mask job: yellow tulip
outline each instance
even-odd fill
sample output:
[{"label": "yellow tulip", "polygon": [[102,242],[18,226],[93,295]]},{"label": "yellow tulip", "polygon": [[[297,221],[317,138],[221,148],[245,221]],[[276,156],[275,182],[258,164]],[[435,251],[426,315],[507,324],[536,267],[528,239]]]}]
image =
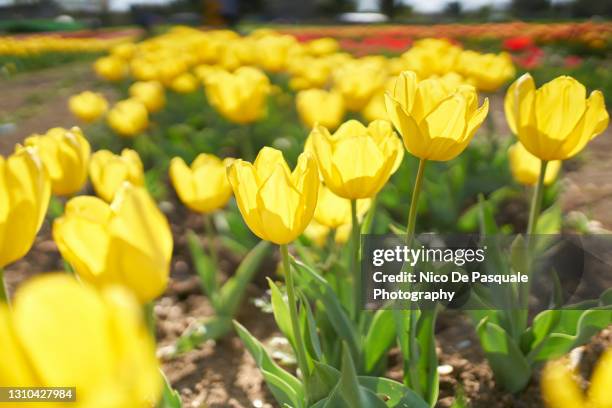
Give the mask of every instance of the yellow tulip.
[{"label": "yellow tulip", "polygon": [[459,72],[469,80],[479,91],[492,92],[497,90],[508,81],[514,77],[516,73],[512,60],[509,54],[505,53],[495,54],[490,53],[482,54],[472,51],[463,51],[459,57],[458,68]]},{"label": "yellow tulip", "polygon": [[127,287],[134,293],[141,303],[147,303],[162,294],[167,285],[173,246],[172,234],[167,220],[145,189],[126,182],[120,187],[111,205],[94,196],[78,196],[67,202],[64,215],[53,222],[53,237],[63,258],[71,264],[80,277],[99,287],[116,284]]},{"label": "yellow tulip", "polygon": [[319,247],[324,247],[328,236],[330,232],[330,228],[324,225],[320,224],[315,220],[313,219],[304,231],[303,235],[311,241],[315,245]]},{"label": "yellow tulip", "polygon": [[175,92],[184,94],[193,92],[199,87],[199,83],[196,77],[192,73],[186,72],[171,80],[170,87]]},{"label": "yellow tulip", "polygon": [[388,121],[378,120],[371,123],[367,127],[355,120],[348,120],[332,135],[325,127],[316,126],[310,134],[306,149],[313,151],[317,159],[320,173],[327,187],[338,196],[349,199],[371,198],[379,192],[399,166],[403,157],[403,148],[399,139]]},{"label": "yellow tulip", "polygon": [[267,97],[271,90],[269,81],[266,75],[259,69],[248,67],[241,67],[232,74],[226,71],[220,71],[209,76],[206,82],[206,95],[211,105],[222,115],[227,119],[233,122],[241,124],[253,123],[265,115],[266,111]]},{"label": "yellow tulip", "polygon": [[320,183],[315,159],[307,152],[300,155],[296,168],[291,172],[280,151],[269,147],[264,147],[259,153],[253,164],[240,160],[234,161],[228,169],[228,178],[234,192],[239,209],[245,221],[251,230],[258,236],[263,239],[280,245],[289,243],[301,234],[310,222],[313,216],[317,201],[317,194]]},{"label": "yellow tulip", "polygon": [[396,77],[392,77],[387,80],[385,86],[378,91],[374,95],[363,109],[361,113],[364,118],[368,121],[373,121],[378,119],[389,120],[389,117],[386,110],[385,99],[385,93],[393,91],[395,85]]},{"label": "yellow tulip", "polygon": [[97,195],[107,202],[111,202],[115,195],[125,180],[137,186],[144,186],[144,176],[143,165],[137,152],[130,149],[123,149],[120,155],[116,155],[107,150],[99,150],[92,155],[89,167],[89,173],[92,184]]},{"label": "yellow tulip", "polygon": [[202,83],[206,83],[207,79],[212,75],[224,69],[216,65],[209,65],[203,64],[195,67],[194,70],[194,74]]},{"label": "yellow tulip", "polygon": [[6,159],[0,155],[0,268],[24,256],[29,251],[40,228],[47,210],[51,191],[50,181],[41,161],[35,148],[29,147],[18,147],[15,152]]},{"label": "yellow tulip", "polygon": [[387,76],[384,66],[375,60],[358,60],[345,63],[333,73],[334,82],[334,89],[343,95],[347,109],[353,111],[358,111],[362,110],[374,95],[378,91],[384,87]]},{"label": "yellow tulip", "polygon": [[505,97],[505,112],[509,127],[529,152],[542,160],[564,160],[572,157],[582,150],[588,142],[603,132],[608,127],[609,115],[606,109],[603,94],[599,91],[593,91],[587,99],[585,87],[573,78],[566,76],[557,77],[536,90],[533,78],[528,74],[524,74],[511,85]]},{"label": "yellow tulip", "polygon": [[338,51],[339,47],[339,43],[336,39],[329,37],[325,37],[310,41],[307,45],[308,52],[315,56],[320,56],[332,54]]},{"label": "yellow tulip", "polygon": [[608,349],[602,356],[596,366],[592,376],[590,385],[586,394],[583,391],[580,385],[576,382],[574,370],[569,367],[567,358],[549,362],[545,367],[542,373],[541,381],[541,385],[544,402],[548,408],[608,408],[612,407],[612,394],[610,391],[610,384],[612,384],[612,349]]},{"label": "yellow tulip", "polygon": [[79,94],[71,96],[69,100],[69,108],[73,115],[85,122],[89,123],[94,121],[101,117],[108,109],[108,103],[106,99],[102,94],[89,91],[86,91]]},{"label": "yellow tulip", "polygon": [[90,154],[90,144],[77,126],[69,130],[58,128],[51,129],[44,135],[34,135],[25,139],[25,146],[36,146],[43,164],[50,177],[53,194],[60,196],[71,195],[81,190],[86,181]]},{"label": "yellow tulip", "polygon": [[115,46],[110,51],[111,55],[121,58],[125,60],[130,60],[135,54],[137,50],[136,44],[127,42],[129,43],[122,43]]},{"label": "yellow tulip", "polygon": [[[149,335],[142,318],[142,313],[135,299],[124,289],[115,287],[99,292],[65,274],[54,273],[41,275],[28,281],[17,290],[11,310],[4,304],[0,303],[0,358],[4,362],[0,367],[0,384],[18,387],[45,387],[72,386],[76,388],[76,401],[65,404],[76,408],[105,407],[150,407],[155,405],[161,394],[162,382],[156,357],[154,343]],[[37,406],[46,404],[32,403],[23,406]],[[51,403],[50,406],[65,406],[58,403]],[[0,403],[0,407],[13,405]]]},{"label": "yellow tulip", "polygon": [[289,84],[293,90],[300,90],[325,87],[329,80],[331,72],[332,65],[328,59],[324,58],[316,58],[307,56],[296,58],[292,58],[291,62],[288,67],[288,70],[291,76]]},{"label": "yellow tulip", "polygon": [[[321,185],[319,189],[318,200],[314,215],[314,219],[320,224],[328,227],[334,229],[346,224],[351,225],[352,221],[351,216],[351,204],[350,200],[341,197],[335,194],[325,186]],[[357,201],[357,216],[360,218],[370,209],[371,199],[362,199]]]},{"label": "yellow tulip", "polygon": [[459,47],[444,39],[436,39],[429,38],[416,41],[410,49],[401,56],[404,63],[405,70],[415,71],[420,77],[425,78],[435,75],[441,76],[454,70],[457,66],[457,61],[462,51]]},{"label": "yellow tulip", "polygon": [[117,81],[122,79],[126,76],[127,72],[127,67],[123,59],[116,57],[112,56],[108,56],[97,59],[94,64],[94,69],[97,75],[103,79],[110,81]]},{"label": "yellow tulip", "polygon": [[[521,143],[517,142],[508,149],[510,168],[514,179],[518,182],[525,185],[536,185],[538,181],[541,168],[541,164],[539,159],[527,151]],[[554,182],[561,167],[561,161],[550,161],[546,169],[546,173],[544,179],[544,184],[548,185]]]},{"label": "yellow tulip", "polygon": [[411,71],[405,71],[397,79],[393,93],[389,93],[385,95],[387,111],[391,120],[402,136],[406,149],[415,156],[423,160],[446,161],[453,159],[465,149],[484,120],[488,112],[489,105],[486,97],[482,106],[478,108],[478,95],[472,86],[464,85],[457,88],[449,87],[446,82],[436,79],[430,79],[418,81],[415,73]]},{"label": "yellow tulip", "polygon": [[119,102],[110,110],[107,116],[107,121],[110,127],[121,136],[126,137],[133,137],[141,133],[147,128],[149,119],[147,110],[144,104],[138,100],[133,98],[131,98]]},{"label": "yellow tulip", "polygon": [[296,107],[301,120],[307,127],[311,128],[317,124],[319,124],[327,128],[334,129],[340,124],[344,116],[344,104],[342,96],[338,93],[333,91],[329,92],[321,89],[311,89],[298,92],[296,96]]},{"label": "yellow tulip", "polygon": [[233,160],[229,158],[222,160],[215,156],[210,154],[200,154],[192,163],[190,167],[186,165],[183,159],[178,157],[173,158],[170,163],[169,172],[170,178],[178,196],[184,204],[194,211],[202,213],[211,213],[225,206],[231,196],[232,189],[227,178],[227,173],[226,169]]},{"label": "yellow tulip", "polygon": [[163,85],[157,81],[143,81],[141,82],[136,82],[130,86],[129,91],[130,96],[144,104],[149,113],[153,113],[159,111],[165,106],[166,100]]},{"label": "yellow tulip", "polygon": [[287,35],[267,35],[258,39],[255,46],[258,65],[267,71],[274,72],[279,72],[285,69],[290,58],[292,49],[298,45],[296,40],[293,36]]}]

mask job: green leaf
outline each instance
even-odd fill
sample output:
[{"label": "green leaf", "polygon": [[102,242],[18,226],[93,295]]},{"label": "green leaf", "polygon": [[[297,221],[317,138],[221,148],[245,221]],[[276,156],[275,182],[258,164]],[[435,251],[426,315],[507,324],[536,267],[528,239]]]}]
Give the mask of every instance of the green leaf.
[{"label": "green leaf", "polygon": [[479,211],[480,231],[482,235],[492,235],[498,233],[499,229],[497,225],[495,220],[492,206],[485,200],[483,195],[481,193],[478,197],[479,205]]},{"label": "green leaf", "polygon": [[294,350],[295,348],[295,337],[293,331],[289,309],[287,304],[284,299],[282,294],[277,286],[271,279],[267,278],[271,293],[271,300],[274,318],[280,330],[289,341]]},{"label": "green leaf", "polygon": [[216,311],[219,306],[217,299],[217,265],[215,265],[212,259],[205,253],[200,241],[198,235],[191,230],[188,230],[186,234],[188,246],[195,269],[200,279],[203,291],[209,298]]},{"label": "green leaf", "polygon": [[225,336],[231,331],[232,326],[232,322],[230,318],[223,316],[214,316],[196,325],[189,327],[176,341],[174,355],[185,353],[198,347],[202,344],[209,340],[215,340]]},{"label": "green leaf", "polygon": [[328,365],[315,360],[312,373],[309,380],[309,401],[317,402],[328,397],[338,382],[340,377],[340,372],[336,369]]},{"label": "green leaf", "polygon": [[420,357],[418,362],[420,375],[421,389],[425,390],[425,398],[431,406],[434,406],[438,398],[439,387],[438,362],[435,340],[435,323],[437,314],[436,310],[423,310],[418,320],[417,329],[417,338],[419,349]]},{"label": "green leaf", "polygon": [[242,261],[236,270],[234,275],[228,279],[219,291],[219,308],[218,313],[221,313],[229,317],[233,317],[243,298],[247,287],[258,270],[262,262],[268,254],[271,248],[271,244],[266,241],[260,241],[247,255]]},{"label": "green leaf", "polygon": [[539,216],[537,222],[535,230],[535,234],[556,234],[560,232],[562,224],[562,211],[560,205],[556,203],[550,207]]},{"label": "green leaf", "polygon": [[392,310],[382,309],[375,312],[374,317],[364,340],[363,346],[364,360],[364,369],[366,373],[371,373],[378,365],[381,359],[385,357],[387,352],[393,344],[396,336],[395,329],[395,323]]},{"label": "green leaf", "polygon": [[234,320],[234,326],[239,336],[247,349],[254,359],[274,397],[279,404],[287,404],[296,408],[301,408],[305,407],[305,396],[302,384],[299,380],[286,371],[281,368],[273,361],[259,341],[252,336],[242,325]]},{"label": "green leaf", "polygon": [[343,308],[340,304],[337,295],[325,279],[318,274],[310,267],[296,260],[291,260],[296,272],[295,276],[298,283],[302,289],[310,299],[318,304],[318,309],[327,315],[328,320],[331,322],[336,332],[341,339],[347,343],[352,355],[356,358],[360,356],[358,337],[355,329]]},{"label": "green leaf", "polygon": [[486,355],[490,365],[494,373],[497,383],[508,391],[514,393],[523,389],[529,381],[531,374],[531,368],[527,360],[509,334],[504,331],[500,326],[490,322],[486,318],[481,321],[477,327],[477,333],[480,339],[481,345]]},{"label": "green leaf", "polygon": [[160,408],[182,408],[182,402],[179,393],[173,389],[167,378],[160,368],[160,374],[163,380],[163,387],[161,399],[156,407]]},{"label": "green leaf", "polygon": [[400,383],[383,377],[376,377],[360,376],[358,379],[361,386],[370,390],[381,398],[385,402],[388,407],[403,408],[429,408],[429,405],[411,389]]},{"label": "green leaf", "polygon": [[302,335],[304,339],[307,352],[312,359],[316,361],[320,361],[322,357],[322,351],[316,325],[315,319],[308,301],[303,293],[297,292],[301,303],[300,314]]}]

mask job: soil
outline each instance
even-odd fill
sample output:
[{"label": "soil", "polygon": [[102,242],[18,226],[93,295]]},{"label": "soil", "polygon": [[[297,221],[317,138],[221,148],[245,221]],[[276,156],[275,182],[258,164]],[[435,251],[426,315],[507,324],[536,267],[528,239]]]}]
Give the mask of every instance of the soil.
[{"label": "soil", "polygon": [[[186,408],[219,408],[276,407],[254,361],[234,334],[215,342],[211,341],[177,358],[163,362],[163,369],[172,384],[181,394]],[[14,144],[33,132],[42,132],[53,126],[72,126],[74,121],[67,108],[67,99],[71,94],[100,86],[91,73],[88,63],[76,63],[33,73],[19,75],[11,80],[0,80],[3,96],[0,100],[0,123],[14,122],[14,131],[0,133],[0,153],[6,154],[12,151]],[[440,376],[440,407],[450,407],[460,387],[473,408],[541,407],[537,372],[527,389],[518,395],[510,395],[498,389],[474,332],[473,324],[463,315],[445,311],[439,318],[436,334],[441,365],[449,365],[448,372]],[[184,238],[186,228],[201,230],[201,219],[176,204],[171,204],[168,212],[176,242],[169,288],[156,304],[157,334],[160,350],[170,345],[187,327],[212,314],[212,308],[201,292],[198,279],[193,273]],[[569,164],[563,180],[565,186],[562,201],[565,211],[578,210],[601,222],[604,227],[612,228],[612,138],[609,130],[591,143],[581,158]],[[9,266],[6,271],[7,285],[11,293],[24,280],[35,274],[63,269],[57,248],[50,236],[50,225],[46,221],[30,253],[23,259]],[[264,344],[269,344],[280,336],[272,317],[254,306],[252,299],[264,295],[265,287],[260,276],[251,287],[237,318]],[[612,344],[612,325],[592,339],[582,350],[582,357],[579,368],[584,378],[588,378],[595,362],[604,349]],[[397,350],[391,353],[388,377],[401,379],[401,367]],[[226,253],[222,258],[221,269],[232,272],[239,260]],[[502,127],[501,99],[497,94],[492,103],[495,121]],[[113,100],[112,91],[103,90]]]}]

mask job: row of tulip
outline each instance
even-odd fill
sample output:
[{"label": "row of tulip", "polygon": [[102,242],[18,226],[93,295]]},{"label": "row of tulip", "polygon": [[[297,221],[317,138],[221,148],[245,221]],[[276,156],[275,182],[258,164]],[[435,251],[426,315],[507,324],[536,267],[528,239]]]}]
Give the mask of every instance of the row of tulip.
[{"label": "row of tulip", "polygon": [[[488,98],[480,104],[476,87],[489,92],[492,75],[499,87],[515,74],[504,57],[474,55],[447,42],[423,41],[420,50],[396,62],[382,58],[355,59],[335,54],[332,39],[304,45],[269,32],[259,32],[245,39],[229,33],[200,33],[178,29],[164,36],[115,49],[94,67],[101,76],[118,81],[129,71],[138,81],[129,88],[130,99],[117,103],[107,114],[108,123],[119,135],[134,137],[149,126],[149,115],[162,110],[167,101],[164,86],[177,92],[176,78],[193,76],[191,92],[199,88],[198,71],[203,78],[208,102],[222,117],[241,126],[262,120],[266,112],[266,101],[275,88],[262,70],[244,65],[257,64],[269,72],[287,71],[292,81],[305,78],[307,89],[296,94],[297,111],[311,131],[292,172],[280,150],[264,146],[251,164],[248,150],[243,150],[243,159],[222,159],[202,153],[188,166],[181,157],[170,160],[169,176],[180,200],[191,209],[209,216],[224,210],[233,194],[244,221],[255,235],[280,247],[287,300],[276,283],[269,281],[275,319],[294,350],[299,370],[296,377],[273,362],[264,347],[237,322],[234,327],[255,359],[277,402],[294,407],[320,407],[433,406],[438,396],[437,360],[433,330],[438,311],[416,310],[367,312],[360,310],[359,234],[370,230],[380,192],[411,154],[419,161],[414,184],[400,182],[413,188],[407,227],[399,230],[411,237],[416,230],[419,198],[427,162],[453,160],[463,153],[488,114]],[[125,150],[118,156],[103,150],[90,155],[90,145],[79,130],[52,129],[46,135],[31,137],[4,162],[6,209],[3,236],[19,237],[2,246],[2,266],[25,256],[45,215],[50,193],[69,196],[81,190],[88,174],[97,196],[72,197],[53,225],[53,236],[64,259],[85,284],[79,285],[66,275],[48,275],[23,285],[8,308],[0,308],[7,329],[0,332],[1,351],[19,370],[0,370],[0,383],[23,385],[76,385],[84,406],[151,406],[161,398],[167,406],[179,406],[175,395],[163,384],[137,304],[148,305],[165,290],[174,241],[167,222],[144,187],[143,166],[136,151]],[[536,185],[528,231],[536,232],[545,178],[553,178],[561,162],[576,155],[608,126],[608,116],[601,93],[595,90],[587,99],[585,87],[570,77],[560,77],[537,89],[532,78],[525,74],[508,89],[505,102],[506,120],[520,142],[508,152],[518,181]],[[586,338],[567,322],[580,319],[583,314],[563,311],[565,326],[538,327],[539,343],[517,345],[516,334],[505,326],[504,318],[493,311],[478,318],[478,332],[499,384],[514,392],[524,387],[535,364],[560,355]],[[205,291],[223,318],[221,334],[231,330],[231,320],[263,247],[255,247],[236,272],[236,278],[219,287],[214,247],[207,256],[198,249],[199,240],[192,240],[192,253]],[[543,388],[550,407],[603,406],[610,403],[604,386],[610,379],[608,352],[601,362],[587,396],[572,382],[570,370],[556,362],[544,371]],[[366,126],[356,120],[344,121],[344,113],[331,120],[322,119],[330,110],[310,94],[332,95],[341,105],[368,118],[364,109],[380,91],[379,114]],[[69,106],[80,119],[94,122],[109,106],[102,96],[89,93],[72,98]],[[289,64],[301,58],[301,64],[323,60],[336,71],[319,84]],[[220,68],[229,49],[254,45],[258,41],[258,51],[267,50],[266,58],[243,56],[230,73]],[[389,349],[397,343],[404,362],[403,385],[383,377]],[[478,83],[478,75],[462,72],[462,57],[496,61],[480,74],[488,80]],[[311,247],[300,237],[303,233],[321,243],[320,232],[336,231],[339,242],[350,241],[348,246]],[[69,320],[80,335],[68,341],[55,329]],[[346,256],[325,266],[315,261],[343,248]],[[605,327],[612,319],[607,311],[587,310]],[[84,377],[79,364],[86,359],[93,361]],[[514,326],[527,333],[527,321],[513,321]],[[561,381],[568,392],[561,399],[557,391]],[[299,253],[300,261],[289,255],[289,244]],[[200,55],[214,48],[214,58]],[[500,338],[507,349],[497,350]]]}]

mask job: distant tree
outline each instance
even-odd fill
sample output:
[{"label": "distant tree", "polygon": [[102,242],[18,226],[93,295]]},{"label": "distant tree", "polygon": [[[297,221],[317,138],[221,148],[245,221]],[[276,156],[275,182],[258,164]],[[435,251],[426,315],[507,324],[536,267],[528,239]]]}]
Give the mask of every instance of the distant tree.
[{"label": "distant tree", "polygon": [[527,18],[536,16],[540,16],[544,14],[550,10],[551,4],[550,0],[512,0],[511,7],[512,10],[515,15],[520,17]]},{"label": "distant tree", "polygon": [[458,1],[451,1],[446,4],[445,8],[444,13],[450,17],[455,18],[461,17],[460,16],[462,12],[462,6],[460,2]]},{"label": "distant tree", "polygon": [[576,0],[571,4],[572,14],[573,16],[583,18],[587,18],[595,16],[612,17],[612,1],[596,0]]},{"label": "distant tree", "polygon": [[396,0],[380,0],[379,5],[381,12],[388,16],[389,18],[393,18],[395,15],[397,11],[397,7],[399,6],[400,1]]}]

